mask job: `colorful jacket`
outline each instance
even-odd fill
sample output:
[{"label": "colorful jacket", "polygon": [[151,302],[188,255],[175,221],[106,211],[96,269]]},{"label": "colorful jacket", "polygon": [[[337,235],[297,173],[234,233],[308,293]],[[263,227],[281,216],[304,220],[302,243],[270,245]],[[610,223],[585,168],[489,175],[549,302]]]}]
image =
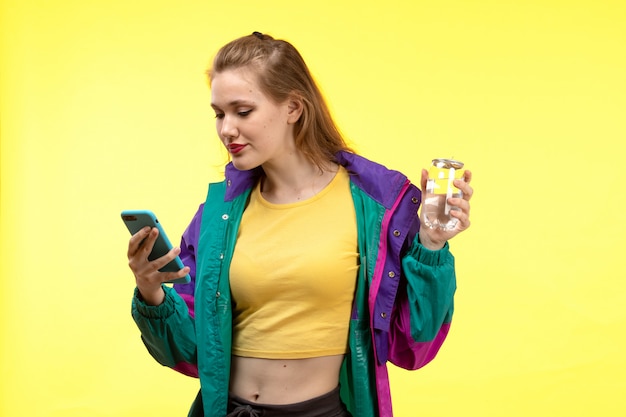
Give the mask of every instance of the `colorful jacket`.
[{"label": "colorful jacket", "polygon": [[[408,370],[422,367],[434,358],[448,333],[453,311],[453,297],[456,287],[454,260],[447,243],[441,250],[431,251],[421,245],[418,238],[419,220],[417,213],[421,198],[420,192],[404,175],[351,153],[340,152],[336,160],[350,172],[350,187],[356,211],[360,264],[349,332],[349,349],[342,366],[340,382],[342,399],[354,417],[392,417],[392,406],[386,362]],[[132,313],[148,350],[159,363],[191,376],[200,377],[201,389],[189,415],[211,417],[225,417],[229,383],[232,334],[232,311],[229,281],[229,270],[239,224],[251,190],[258,180],[260,170],[238,171],[230,163],[226,168],[225,181],[210,185],[206,202],[201,206],[183,236],[181,257],[185,265],[191,267],[192,283],[165,287],[166,299],[160,306],[147,306],[136,294],[133,300]]]}]

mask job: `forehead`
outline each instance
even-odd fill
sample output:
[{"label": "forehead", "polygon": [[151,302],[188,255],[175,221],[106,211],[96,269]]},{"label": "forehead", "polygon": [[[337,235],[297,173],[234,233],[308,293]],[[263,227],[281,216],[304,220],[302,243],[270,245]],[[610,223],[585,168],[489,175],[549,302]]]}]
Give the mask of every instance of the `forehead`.
[{"label": "forehead", "polygon": [[259,87],[255,73],[248,69],[244,68],[230,69],[214,74],[211,81],[211,89],[212,105],[220,107],[229,105],[232,103],[244,101],[263,101],[267,99]]}]

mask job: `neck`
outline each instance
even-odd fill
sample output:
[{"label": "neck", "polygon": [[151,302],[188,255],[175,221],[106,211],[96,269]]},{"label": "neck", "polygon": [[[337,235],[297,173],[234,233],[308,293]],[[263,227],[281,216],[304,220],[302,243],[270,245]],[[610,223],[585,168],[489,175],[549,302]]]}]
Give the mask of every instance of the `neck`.
[{"label": "neck", "polygon": [[320,168],[302,155],[299,157],[289,158],[283,161],[280,165],[272,164],[267,164],[262,167],[266,175],[261,184],[261,192],[264,198],[273,203],[282,204],[295,202],[311,198],[325,188],[333,179],[338,167],[335,163],[329,162],[324,167]]}]

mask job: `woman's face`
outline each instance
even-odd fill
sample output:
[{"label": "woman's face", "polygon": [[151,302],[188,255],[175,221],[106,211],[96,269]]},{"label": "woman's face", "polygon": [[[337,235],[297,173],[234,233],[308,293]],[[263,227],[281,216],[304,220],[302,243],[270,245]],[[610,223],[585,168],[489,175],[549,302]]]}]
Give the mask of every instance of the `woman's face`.
[{"label": "woman's face", "polygon": [[261,165],[279,163],[282,158],[295,152],[293,103],[288,100],[283,103],[276,103],[262,92],[257,83],[255,73],[245,68],[238,68],[224,71],[213,75],[211,85],[212,101],[211,105],[215,112],[217,133],[230,154],[235,167],[240,170],[249,170]]}]

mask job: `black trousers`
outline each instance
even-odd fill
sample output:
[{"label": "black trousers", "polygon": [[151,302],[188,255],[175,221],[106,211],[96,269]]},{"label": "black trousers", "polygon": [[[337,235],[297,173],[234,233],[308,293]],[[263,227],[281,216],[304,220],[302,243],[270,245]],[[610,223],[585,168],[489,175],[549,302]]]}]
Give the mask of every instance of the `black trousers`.
[{"label": "black trousers", "polygon": [[342,402],[339,393],[339,386],[333,391],[318,397],[298,403],[282,405],[278,405],[260,404],[249,402],[233,395],[229,395],[228,414],[226,417],[352,417]]}]

